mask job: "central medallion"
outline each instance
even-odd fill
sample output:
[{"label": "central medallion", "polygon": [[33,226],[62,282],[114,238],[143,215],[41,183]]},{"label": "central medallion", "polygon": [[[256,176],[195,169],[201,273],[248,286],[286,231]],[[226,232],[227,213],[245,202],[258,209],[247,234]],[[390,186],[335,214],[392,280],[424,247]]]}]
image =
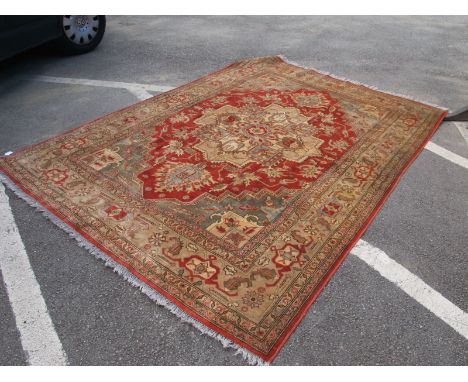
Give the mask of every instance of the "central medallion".
[{"label": "central medallion", "polygon": [[294,107],[288,107],[278,104],[271,104],[265,107],[255,104],[248,104],[240,107],[225,105],[217,109],[209,109],[199,118],[193,121],[201,128],[194,134],[202,139],[193,146],[203,153],[205,160],[219,163],[226,162],[238,167],[242,167],[250,163],[266,163],[274,158],[285,159],[299,163],[311,156],[322,156],[319,148],[324,141],[311,135],[311,127],[307,120],[311,119]]},{"label": "central medallion", "polygon": [[336,102],[327,93],[307,90],[281,91],[273,89],[266,91],[235,91],[223,93],[180,111],[155,127],[156,133],[152,138],[149,165],[138,177],[143,183],[143,196],[147,199],[174,199],[184,202],[191,202],[205,193],[218,197],[227,192],[234,196],[246,192],[253,195],[263,190],[277,191],[281,188],[298,189],[318,178],[334,160],[339,158],[352,144],[354,136]]}]

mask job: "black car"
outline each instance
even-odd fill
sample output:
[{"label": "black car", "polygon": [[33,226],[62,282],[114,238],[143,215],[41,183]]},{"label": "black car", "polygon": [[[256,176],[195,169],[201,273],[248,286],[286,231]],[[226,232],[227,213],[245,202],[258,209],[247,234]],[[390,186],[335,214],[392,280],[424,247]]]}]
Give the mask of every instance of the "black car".
[{"label": "black car", "polygon": [[64,54],[80,54],[88,52],[94,49],[101,41],[105,31],[106,24],[106,20],[105,16],[96,16],[78,15],[76,16],[0,16],[0,60],[3,60],[26,50],[46,43],[51,42]]}]

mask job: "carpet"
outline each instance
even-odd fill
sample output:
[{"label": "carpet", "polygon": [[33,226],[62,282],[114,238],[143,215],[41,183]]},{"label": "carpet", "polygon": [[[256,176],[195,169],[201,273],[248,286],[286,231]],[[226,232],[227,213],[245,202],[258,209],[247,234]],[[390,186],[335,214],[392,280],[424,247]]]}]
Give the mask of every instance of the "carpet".
[{"label": "carpet", "polygon": [[39,209],[97,256],[152,298],[204,332],[239,350],[252,363],[271,362],[325,285],[381,207],[402,174],[419,153],[445,116],[446,110],[378,91],[289,63],[280,57],[274,56],[239,61],[188,84],[126,108],[0,159],[1,179],[20,196]]}]

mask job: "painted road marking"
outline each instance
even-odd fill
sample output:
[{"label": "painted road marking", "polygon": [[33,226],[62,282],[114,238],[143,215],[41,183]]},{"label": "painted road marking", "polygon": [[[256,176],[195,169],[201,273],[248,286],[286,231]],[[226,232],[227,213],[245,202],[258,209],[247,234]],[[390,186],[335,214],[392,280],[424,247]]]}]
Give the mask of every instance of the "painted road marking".
[{"label": "painted road marking", "polygon": [[468,339],[468,314],[455,305],[440,294],[415,275],[395,261],[390,258],[386,253],[363,240],[359,240],[357,244],[351,251],[351,253],[365,262],[387,279],[396,285],[406,293],[454,329],[466,339]]},{"label": "painted road marking", "polygon": [[3,184],[0,181],[0,266],[10,303],[15,317],[16,325],[19,331],[21,342],[29,365],[67,365],[67,358],[50,317],[38,283],[35,277],[13,216]]},{"label": "painted road marking", "polygon": [[135,87],[136,88],[127,88],[127,90],[137,97],[140,100],[145,100],[154,96],[150,93],[144,89]]},{"label": "painted road marking", "polygon": [[98,80],[75,78],[61,77],[57,77],[41,75],[34,76],[24,77],[24,79],[42,82],[57,83],[63,84],[95,86],[99,87],[118,88],[129,89],[134,88],[143,89],[147,91],[161,92],[165,92],[174,89],[174,87],[168,86],[162,86],[149,84],[133,83],[122,82],[114,81]]},{"label": "painted road marking", "polygon": [[43,76],[33,76],[26,79],[43,82],[76,85],[92,86],[124,89],[130,92],[140,100],[144,100],[152,97],[153,95],[148,91],[163,92],[173,89],[171,87],[142,84],[128,83],[123,82],[107,81],[83,79]]},{"label": "painted road marking", "polygon": [[[138,99],[143,100],[147,99],[153,96],[153,95],[147,91],[164,92],[174,89],[174,87],[168,86],[153,85],[149,84],[131,83],[113,81],[85,79],[77,78],[59,77],[40,75],[26,77],[23,79],[43,82],[76,85],[95,86],[113,88],[120,88],[125,89],[135,95]],[[426,149],[448,160],[463,167],[468,168],[468,160],[429,141],[425,148]]]},{"label": "painted road marking", "polygon": [[465,140],[465,141],[468,146],[468,122],[454,122],[454,123]]},{"label": "painted road marking", "polygon": [[468,159],[467,159],[448,150],[432,142],[428,142],[425,148],[430,151],[436,154],[449,161],[467,169],[468,169]]}]

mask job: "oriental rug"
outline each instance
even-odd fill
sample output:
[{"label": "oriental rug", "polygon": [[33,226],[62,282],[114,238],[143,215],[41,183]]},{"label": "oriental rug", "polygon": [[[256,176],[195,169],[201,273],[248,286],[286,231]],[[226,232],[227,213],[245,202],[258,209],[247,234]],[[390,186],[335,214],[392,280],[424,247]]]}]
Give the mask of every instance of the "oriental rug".
[{"label": "oriental rug", "polygon": [[376,90],[293,65],[275,56],[240,61],[188,84],[98,119],[85,125],[0,159],[3,180],[31,203],[48,212],[52,219],[149,295],[205,332],[222,340],[224,344],[238,346],[251,361],[273,359],[344,258],[362,234],[406,169],[422,149],[443,119],[446,110]]}]

